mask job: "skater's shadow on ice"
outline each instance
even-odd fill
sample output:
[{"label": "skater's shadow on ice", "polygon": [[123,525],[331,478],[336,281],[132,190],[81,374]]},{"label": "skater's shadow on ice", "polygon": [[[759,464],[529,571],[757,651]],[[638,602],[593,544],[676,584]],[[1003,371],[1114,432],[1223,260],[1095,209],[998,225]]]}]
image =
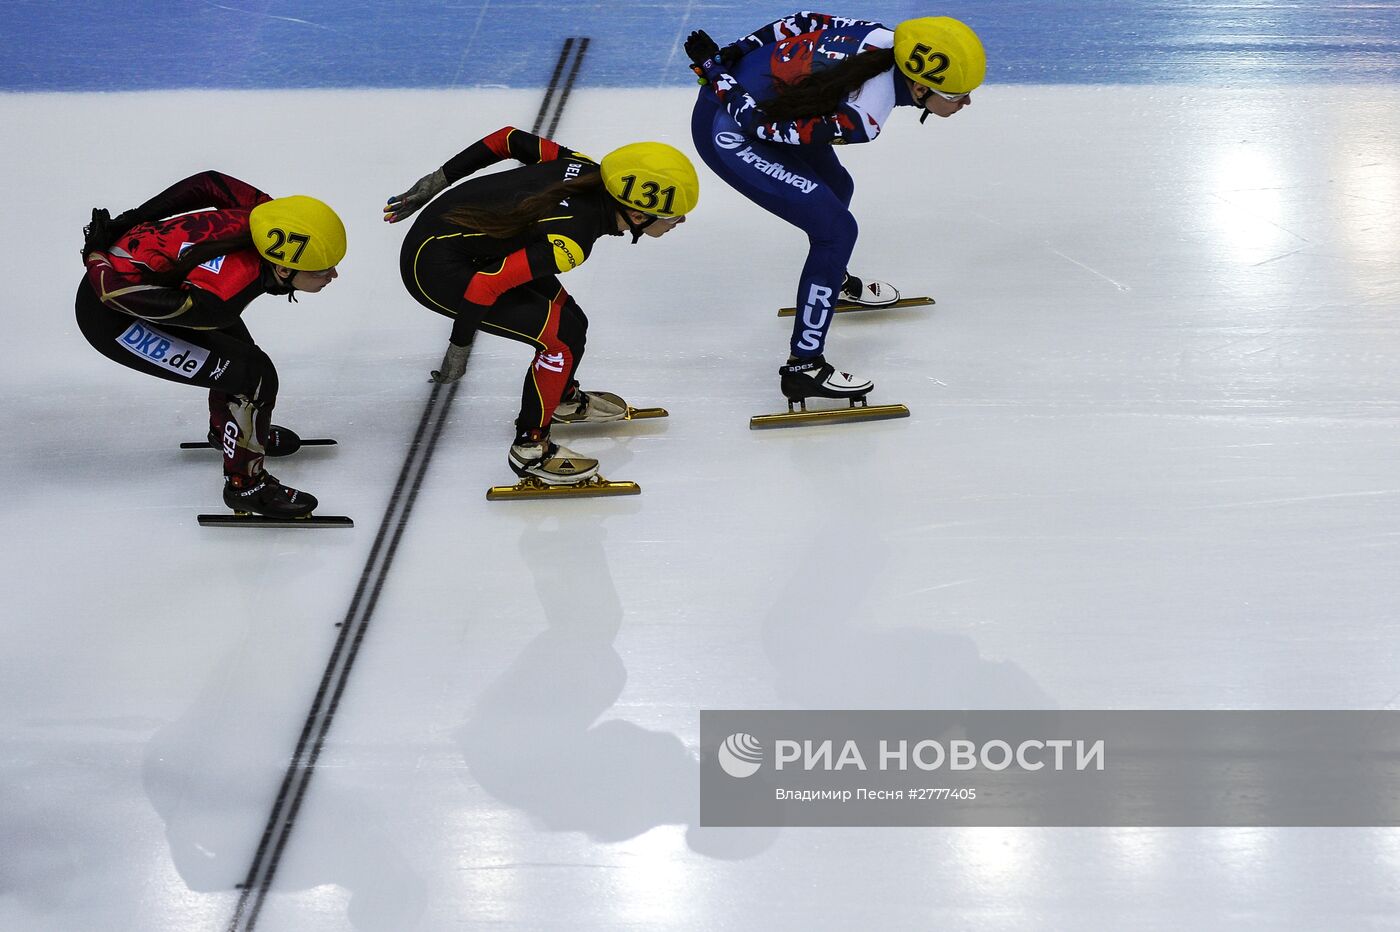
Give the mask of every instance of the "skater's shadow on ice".
[{"label": "skater's shadow on ice", "polygon": [[689,848],[715,858],[745,858],[767,849],[776,835],[772,829],[712,829],[699,827],[699,769],[697,756],[673,733],[647,729],[626,720],[598,720],[619,699],[628,675],[614,644],[623,613],[604,553],[604,530],[598,522],[554,531],[525,527],[519,543],[535,576],[535,587],[547,626],[480,698],[469,721],[457,734],[473,778],[494,798],[528,813],[540,826],[551,831],[576,831],[602,842],[621,842],[663,825],[684,825]]},{"label": "skater's shadow on ice", "polygon": [[[765,617],[762,634],[764,649],[776,673],[775,690],[779,708],[834,709],[1053,709],[1055,702],[1015,663],[984,658],[970,636],[937,631],[939,608],[936,595],[911,602],[894,600],[892,609],[886,609],[888,576],[883,571],[895,557],[869,510],[852,508],[844,518],[830,512],[824,526],[812,535],[807,551],[790,565],[798,567]],[[813,571],[831,565],[831,540],[860,542],[842,550],[839,572]]]},{"label": "skater's shadow on ice", "polygon": [[[274,628],[283,622],[274,614],[251,613],[253,629],[230,639],[228,648],[205,687],[183,716],[159,728],[144,751],[143,786],[154,810],[164,822],[173,864],[189,890],[200,893],[234,892],[253,862],[268,815],[270,789],[279,786],[287,767],[288,666],[292,658],[250,659],[245,645],[273,643]],[[427,901],[426,886],[407,853],[393,840],[389,813],[380,810],[373,787],[359,791],[335,780],[320,778],[312,791],[318,813],[314,830],[316,857],[280,860],[274,885],[279,894],[335,883],[349,894],[345,915],[348,929],[415,929]],[[308,641],[308,651],[321,649],[320,643]]]}]

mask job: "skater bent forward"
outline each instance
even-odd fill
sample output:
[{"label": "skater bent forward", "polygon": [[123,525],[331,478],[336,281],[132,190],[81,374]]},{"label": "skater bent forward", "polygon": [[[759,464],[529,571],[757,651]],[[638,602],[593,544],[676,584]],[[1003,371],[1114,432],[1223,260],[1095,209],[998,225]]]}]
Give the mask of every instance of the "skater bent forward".
[{"label": "skater bent forward", "polygon": [[[524,384],[508,465],[521,478],[550,485],[576,485],[597,475],[598,461],[580,456],[548,439],[553,419],[608,421],[625,417],[627,407],[614,395],[581,391],[574,375],[584,352],[587,318],[556,277],[586,262],[598,238],[630,232],[635,244],[641,236],[660,237],[681,224],[698,199],[698,180],[691,162],[679,151],[661,142],[638,142],[610,152],[600,162],[517,128],[505,127],[466,148],[405,193],[390,199],[384,211],[387,222],[398,222],[422,208],[401,249],[401,275],[406,288],[421,305],[453,320],[449,346],[434,381],[451,382],[462,376],[470,342],[479,329],[528,345],[535,350]],[[477,177],[437,195],[466,176],[506,159],[520,161],[524,167]]]},{"label": "skater bent forward", "polygon": [[241,316],[248,303],[262,294],[317,293],[338,276],[336,267],[346,252],[345,228],[333,210],[319,200],[301,195],[276,199],[235,178],[208,170],[177,183],[140,206],[112,218],[106,210],[96,209],[86,230],[83,256],[87,271],[75,298],[77,322],[86,340],[103,355],[128,368],[175,382],[209,389],[210,443],[223,451],[225,504],[234,509],[282,519],[308,515],[318,503],[310,494],[282,485],[264,469],[264,456],[293,453],[301,441],[291,430],[270,424],[278,389],[277,373],[270,358],[254,342]]},{"label": "skater bent forward", "polygon": [[802,12],[774,22],[720,50],[704,31],[693,32],[684,46],[703,85],[692,113],[692,138],[702,159],[719,177],[754,203],[801,229],[809,239],[809,252],[798,283],[795,322],[787,364],[780,369],[782,391],[791,401],[814,397],[859,398],[870,392],[874,383],[837,370],[823,358],[827,330],[838,299],[872,307],[893,304],[900,296],[889,284],[852,277],[846,269],[857,239],[857,224],[849,209],[855,185],[837,158],[833,145],[873,141],[896,106],[919,107],[927,115],[949,117],[969,104],[985,73],[985,53],[975,33],[960,21],[943,16],[906,20],[892,30],[876,22]]}]

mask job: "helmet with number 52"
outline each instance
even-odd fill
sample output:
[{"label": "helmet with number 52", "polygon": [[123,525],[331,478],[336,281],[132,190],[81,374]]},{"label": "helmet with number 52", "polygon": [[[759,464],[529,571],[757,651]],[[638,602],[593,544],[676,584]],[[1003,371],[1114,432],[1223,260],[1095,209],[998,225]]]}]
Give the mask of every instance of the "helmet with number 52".
[{"label": "helmet with number 52", "polygon": [[946,95],[968,94],[982,84],[986,71],[986,57],[981,41],[972,29],[957,19],[944,16],[904,20],[894,29],[894,50],[896,63],[902,73],[915,82]]}]

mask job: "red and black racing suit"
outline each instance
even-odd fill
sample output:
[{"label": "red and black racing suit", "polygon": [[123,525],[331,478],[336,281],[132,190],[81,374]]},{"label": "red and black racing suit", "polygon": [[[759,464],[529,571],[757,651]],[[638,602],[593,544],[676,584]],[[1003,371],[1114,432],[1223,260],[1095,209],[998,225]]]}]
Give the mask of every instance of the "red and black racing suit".
[{"label": "red and black racing suit", "polygon": [[461,205],[476,208],[506,207],[562,181],[598,174],[599,166],[591,158],[519,129],[505,127],[465,149],[442,166],[449,184],[509,157],[525,166],[476,178],[442,193],[423,209],[406,236],[401,253],[401,272],[405,286],[420,304],[454,320],[451,342],[463,347],[478,328],[534,347],[536,353],[524,382],[521,408],[516,424],[521,436],[547,429],[558,403],[571,382],[584,350],[588,319],[555,276],[583,264],[599,237],[618,234],[621,206],[601,187],[574,195],[529,230],[508,239],[495,238],[454,223],[444,215]]},{"label": "red and black racing suit", "polygon": [[122,232],[107,250],[86,255],[87,274],[77,289],[76,309],[77,323],[86,340],[105,356],[126,367],[168,380],[208,388],[211,430],[222,439],[225,473],[251,476],[260,473],[278,387],[277,373],[270,358],[255,344],[240,316],[248,303],[263,293],[286,294],[292,289],[276,280],[271,268],[251,245],[205,261],[174,282],[169,280],[172,267],[185,249],[248,234],[250,209],[271,197],[240,180],[209,170],[179,182],[118,219],[136,224]]}]

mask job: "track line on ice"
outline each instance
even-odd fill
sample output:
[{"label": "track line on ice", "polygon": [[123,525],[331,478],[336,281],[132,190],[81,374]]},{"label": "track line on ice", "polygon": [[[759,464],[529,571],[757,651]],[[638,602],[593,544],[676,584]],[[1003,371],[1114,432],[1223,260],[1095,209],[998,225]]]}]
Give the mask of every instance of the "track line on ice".
[{"label": "track line on ice", "polygon": [[466,41],[462,44],[457,66],[449,86],[456,87],[468,61],[472,54],[475,41],[490,7],[490,0],[482,5],[472,30]]},{"label": "track line on ice", "polygon": [[227,6],[207,0],[201,0],[207,6],[224,11],[237,13],[243,15],[256,16],[298,24],[331,31],[335,31],[331,27],[308,20]]},{"label": "track line on ice", "polygon": [[1067,255],[1047,243],[1045,249],[1095,276],[1111,284],[1120,292],[1127,292],[1132,290],[1130,286],[1126,285]]},{"label": "track line on ice", "polygon": [[1328,500],[1390,496],[1400,493],[1400,489],[1383,489],[1352,492],[1329,493],[1285,498],[1229,502],[1189,507],[1185,510],[1209,510],[1242,507],[1267,506],[1308,503]]},{"label": "track line on ice", "polygon": [[[240,895],[228,929],[232,932],[250,932],[254,929],[284,853],[355,660],[408,521],[460,382],[449,385],[434,384],[390,499],[332,651],[245,879],[239,886]],[[590,40],[571,37],[565,41],[533,127],[537,135],[547,123],[549,136],[557,127]]]}]

